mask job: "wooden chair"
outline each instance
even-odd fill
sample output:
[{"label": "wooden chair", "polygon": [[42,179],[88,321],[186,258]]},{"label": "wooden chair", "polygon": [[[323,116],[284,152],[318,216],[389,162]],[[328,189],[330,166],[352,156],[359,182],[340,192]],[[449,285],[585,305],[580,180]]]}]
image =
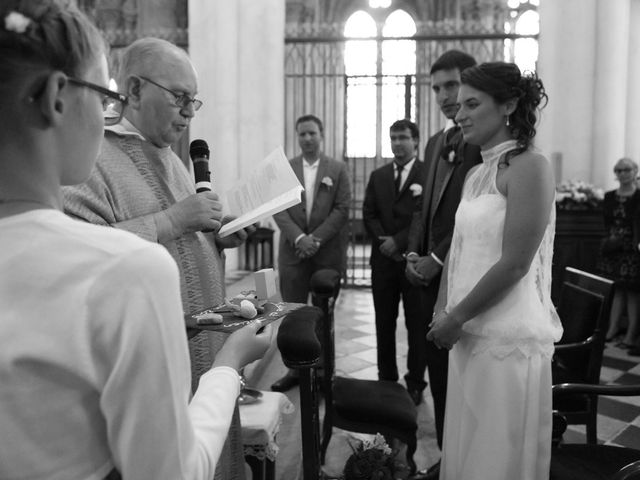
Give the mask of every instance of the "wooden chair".
[{"label": "wooden chair", "polygon": [[373,434],[379,433],[386,437],[388,444],[393,437],[406,444],[406,460],[412,474],[417,470],[413,456],[417,447],[417,412],[416,407],[406,389],[396,382],[358,379],[335,376],[334,305],[340,283],[340,276],[337,271],[326,269],[317,272],[312,276],[311,283],[313,303],[323,311],[322,324],[322,336],[324,375],[322,381],[322,386],[325,402],[325,413],[323,421],[321,460],[323,464],[334,426],[348,431]]},{"label": "wooden chair", "polygon": [[[614,283],[610,280],[567,266],[564,276],[557,310],[564,329],[563,338],[556,344],[552,367],[553,385],[564,383],[577,383],[599,385],[600,375],[606,334],[614,291]],[[597,415],[598,397],[593,393],[575,393],[554,398],[554,409],[560,412],[569,424],[586,425],[587,443],[593,444],[597,443]]]},{"label": "wooden chair", "polygon": [[[554,445],[552,449],[550,480],[640,480],[640,450],[610,445],[586,444],[564,444],[560,442],[567,425],[566,420],[562,414],[554,411]],[[576,384],[561,384],[553,386],[554,402],[564,397],[572,397],[576,395],[583,395],[596,396],[602,395],[611,396],[640,396],[640,385],[598,385]]]},{"label": "wooden chair", "polygon": [[323,312],[315,307],[303,307],[288,314],[282,321],[277,333],[277,344],[285,366],[299,371],[300,406],[303,468],[303,480],[317,480],[323,478],[320,465],[319,408],[316,375],[316,370],[320,365],[321,344],[316,335],[316,325],[322,320]]}]

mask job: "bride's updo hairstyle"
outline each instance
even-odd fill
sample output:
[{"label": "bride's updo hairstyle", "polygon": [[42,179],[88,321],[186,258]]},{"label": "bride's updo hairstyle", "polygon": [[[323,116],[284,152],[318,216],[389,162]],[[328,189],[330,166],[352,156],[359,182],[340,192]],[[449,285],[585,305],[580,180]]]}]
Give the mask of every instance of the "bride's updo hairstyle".
[{"label": "bride's updo hairstyle", "polygon": [[536,132],[537,110],[545,106],[548,100],[542,81],[532,72],[528,72],[523,75],[516,64],[503,62],[489,62],[465,69],[461,74],[461,83],[483,92],[492,97],[499,105],[515,98],[517,102],[515,110],[508,118],[507,123],[513,138],[517,141],[517,147],[507,155],[506,160],[528,149]]},{"label": "bride's updo hairstyle", "polygon": [[91,22],[71,1],[59,0],[1,0],[0,5],[0,108],[3,99],[15,95],[15,87],[31,77],[43,76],[43,85],[47,75],[54,71],[61,71],[69,76],[82,78],[87,69],[106,49],[106,45],[98,30]]}]

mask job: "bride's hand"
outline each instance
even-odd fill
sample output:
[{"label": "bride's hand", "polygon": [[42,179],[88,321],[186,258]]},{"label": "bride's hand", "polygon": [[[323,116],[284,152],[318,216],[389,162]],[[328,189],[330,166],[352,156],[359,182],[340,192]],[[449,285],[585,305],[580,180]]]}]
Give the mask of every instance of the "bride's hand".
[{"label": "bride's hand", "polygon": [[427,340],[433,341],[438,348],[445,348],[449,351],[459,339],[462,332],[462,324],[460,323],[445,310],[441,310],[435,314],[433,319],[429,326],[430,330],[427,335]]}]

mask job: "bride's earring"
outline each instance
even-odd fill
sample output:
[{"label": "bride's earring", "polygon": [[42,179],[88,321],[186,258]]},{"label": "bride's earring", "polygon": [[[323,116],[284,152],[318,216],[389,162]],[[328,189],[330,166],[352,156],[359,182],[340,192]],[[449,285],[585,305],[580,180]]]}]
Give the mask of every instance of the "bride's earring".
[{"label": "bride's earring", "polygon": [[505,124],[508,128],[510,125],[510,119],[508,115],[507,114]]}]

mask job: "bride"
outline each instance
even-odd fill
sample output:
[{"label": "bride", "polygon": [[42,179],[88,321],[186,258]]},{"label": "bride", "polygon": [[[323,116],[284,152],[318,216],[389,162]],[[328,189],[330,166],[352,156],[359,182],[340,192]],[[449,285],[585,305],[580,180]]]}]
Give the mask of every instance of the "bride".
[{"label": "bride", "polygon": [[463,70],[458,100],[460,107],[456,117],[466,142],[481,146],[483,162],[468,173],[457,214],[451,249],[446,263],[429,338],[439,347],[450,349],[441,480],[547,480],[549,473],[552,415],[551,380],[551,359],[554,341],[560,340],[562,329],[550,299],[551,266],[555,219],[554,201],[555,183],[551,167],[547,159],[532,148],[538,106],[547,99],[542,82],[533,74],[523,76],[516,64],[497,62],[483,64]]}]

